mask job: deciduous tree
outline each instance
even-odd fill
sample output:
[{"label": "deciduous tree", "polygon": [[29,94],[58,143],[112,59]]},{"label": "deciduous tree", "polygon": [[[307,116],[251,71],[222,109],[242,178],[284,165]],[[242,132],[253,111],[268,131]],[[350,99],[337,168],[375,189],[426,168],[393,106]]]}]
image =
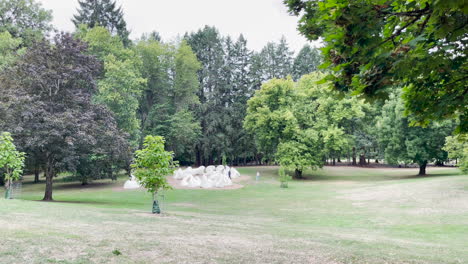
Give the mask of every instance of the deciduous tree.
[{"label": "deciduous tree", "polygon": [[27,47],[31,46],[34,42],[42,39],[52,28],[51,22],[52,20],[52,11],[42,8],[41,4],[34,0],[0,0],[0,32],[8,31],[13,38],[22,40],[21,45]]},{"label": "deciduous tree", "polygon": [[[46,177],[46,186],[44,200],[52,200],[52,190],[53,178],[62,170],[75,171],[78,164],[80,155],[88,155],[93,154],[93,147],[101,143],[97,138],[105,133],[118,137],[122,134],[117,128],[111,113],[104,106],[92,103],[92,95],[96,90],[95,79],[101,67],[95,57],[87,54],[86,44],[73,38],[70,34],[59,34],[54,39],[53,44],[46,41],[40,42],[35,45],[12,67],[0,76],[2,87],[2,104],[7,106],[6,117],[8,121],[7,129],[12,132],[21,149],[36,153],[43,158]],[[118,144],[119,139],[113,143]]]},{"label": "deciduous tree", "polygon": [[369,1],[365,0],[349,1],[326,0],[322,1],[296,0],[285,0],[284,3],[288,6],[291,13],[300,16],[299,31],[310,40],[322,39],[325,45],[323,50],[325,65],[334,72],[327,77],[333,82],[336,89],[342,91],[351,91],[355,94],[362,94],[374,97],[387,97],[389,92],[396,86],[403,86],[403,96],[406,114],[412,114],[411,121],[415,124],[428,125],[431,120],[440,120],[460,117],[458,130],[462,132],[468,131],[468,89],[466,84],[468,69],[466,57],[467,51],[467,23],[468,15],[465,1],[449,0],[445,1],[431,0],[414,1],[398,0],[387,0]]},{"label": "deciduous tree", "polygon": [[156,196],[158,191],[171,188],[167,181],[166,176],[172,174],[177,164],[173,159],[173,153],[166,151],[164,145],[165,141],[163,137],[159,136],[146,136],[143,145],[144,148],[135,152],[135,160],[132,166],[135,175],[140,184],[150,192],[153,196],[153,213],[161,213],[160,208]]},{"label": "deciduous tree", "polygon": [[445,161],[447,157],[447,153],[442,149],[444,145],[446,137],[453,131],[454,123],[450,120],[435,122],[424,128],[411,126],[409,117],[403,115],[404,109],[404,105],[402,100],[398,94],[392,94],[382,109],[382,115],[378,120],[377,127],[379,134],[379,142],[383,149],[385,157],[385,161],[391,164],[397,164],[401,162],[406,164],[414,162],[420,166],[419,175],[425,175],[427,164],[434,161]]}]

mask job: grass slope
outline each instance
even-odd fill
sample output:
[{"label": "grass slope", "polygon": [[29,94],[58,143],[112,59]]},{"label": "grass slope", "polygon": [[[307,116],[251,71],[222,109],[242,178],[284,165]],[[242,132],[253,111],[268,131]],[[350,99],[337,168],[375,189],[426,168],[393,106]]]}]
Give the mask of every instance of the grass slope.
[{"label": "grass slope", "polygon": [[[247,167],[238,170],[254,179],[256,171],[261,171],[261,180],[245,182],[246,188],[234,190],[174,190],[165,192],[164,208],[167,213],[160,217],[150,214],[151,196],[142,190],[123,190],[121,186],[126,179],[121,177],[117,182],[98,181],[84,188],[76,183],[56,182],[53,198],[60,202],[47,203],[36,201],[42,198],[44,185],[27,183],[23,185],[22,200],[0,200],[0,263],[468,263],[468,178],[455,169],[429,168],[430,177],[416,177],[417,169],[374,169],[343,167],[328,167],[315,173],[309,172],[309,180],[291,182],[288,189],[279,189],[276,167]],[[122,255],[112,254],[117,249]]]}]

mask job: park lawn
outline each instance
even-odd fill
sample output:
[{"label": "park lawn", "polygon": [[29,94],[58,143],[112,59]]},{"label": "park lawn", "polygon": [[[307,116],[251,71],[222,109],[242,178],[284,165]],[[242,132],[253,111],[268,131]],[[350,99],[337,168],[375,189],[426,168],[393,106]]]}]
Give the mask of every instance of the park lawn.
[{"label": "park lawn", "polygon": [[[109,180],[97,181],[84,187],[77,183],[55,182],[54,187],[54,199],[58,202],[39,202],[43,195],[44,185],[27,183],[23,185],[21,200],[0,200],[0,263],[438,263],[468,263],[468,177],[451,168],[428,168],[429,177],[416,177],[417,169],[378,169],[343,167],[327,167],[319,171],[306,173],[309,179],[290,182],[288,189],[279,189],[277,167],[248,167],[238,169],[242,174],[251,176],[251,180],[244,182],[245,188],[230,190],[171,190],[164,193],[163,209],[167,212],[160,216],[150,214],[152,197],[143,190],[123,190],[124,176],[114,183]],[[260,182],[254,181],[257,170],[261,173]]]}]

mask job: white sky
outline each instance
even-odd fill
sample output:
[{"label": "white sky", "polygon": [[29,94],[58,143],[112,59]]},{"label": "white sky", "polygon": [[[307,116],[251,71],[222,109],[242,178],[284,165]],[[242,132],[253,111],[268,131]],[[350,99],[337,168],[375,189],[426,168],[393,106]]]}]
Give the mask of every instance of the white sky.
[{"label": "white sky", "polygon": [[[196,31],[205,25],[216,26],[223,36],[228,35],[236,39],[242,32],[248,42],[248,48],[259,51],[269,41],[278,41],[284,34],[291,49],[297,52],[308,41],[296,31],[297,23],[297,17],[290,16],[281,0],[117,0],[118,5],[122,6],[128,29],[131,30],[131,39],[139,38],[143,33],[148,33],[155,30],[159,32],[164,41],[174,40],[178,35],[182,36],[186,32]],[[42,3],[43,7],[53,11],[53,24],[57,29],[65,31],[74,31],[74,26],[71,19],[78,6],[78,0],[36,0]]]}]

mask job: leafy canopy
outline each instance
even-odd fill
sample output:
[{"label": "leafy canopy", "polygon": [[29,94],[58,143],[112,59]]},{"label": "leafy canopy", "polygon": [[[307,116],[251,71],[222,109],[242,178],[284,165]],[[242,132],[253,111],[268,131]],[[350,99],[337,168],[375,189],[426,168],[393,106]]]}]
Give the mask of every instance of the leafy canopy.
[{"label": "leafy canopy", "polygon": [[34,0],[0,0],[0,32],[8,31],[13,38],[20,38],[22,41],[22,45],[30,47],[35,41],[41,40],[52,28],[51,22],[52,20],[52,13],[50,10],[46,10],[42,8],[41,4]]},{"label": "leafy canopy", "polygon": [[459,167],[463,172],[467,173],[468,171],[468,135],[466,134],[459,134],[455,136],[450,136],[446,137],[446,141],[444,146],[443,149],[444,150],[448,152],[448,157],[452,159],[459,159]]},{"label": "leafy canopy", "polygon": [[447,159],[447,153],[442,149],[445,143],[445,139],[453,130],[454,125],[451,120],[447,120],[439,122],[434,122],[425,128],[421,127],[416,127],[410,126],[411,120],[403,115],[404,107],[402,100],[397,94],[392,94],[382,109],[382,114],[377,120],[377,127],[379,143],[385,154],[385,160],[391,164],[397,164],[401,162],[406,163],[417,163],[424,169],[427,163],[434,161],[443,161]]},{"label": "leafy canopy", "polygon": [[253,134],[259,149],[266,154],[272,155],[285,168],[301,171],[307,168],[315,169],[322,166],[326,157],[347,147],[351,142],[344,132],[343,121],[356,117],[363,117],[362,101],[349,97],[341,98],[337,92],[330,90],[330,83],[318,83],[324,76],[320,73],[314,73],[303,76],[296,84],[290,79],[273,79],[263,85],[248,102],[247,114],[244,125],[247,130]]},{"label": "leafy canopy", "polygon": [[423,0],[419,1],[409,0],[358,0],[352,1],[330,0],[319,1],[301,0],[284,0],[290,12],[300,17],[299,24],[299,31],[310,40],[322,39],[326,45],[323,49],[325,66],[333,71],[328,77],[338,91],[350,91],[354,94],[361,94],[373,97],[387,97],[392,87],[400,86],[404,88],[403,96],[406,114],[415,114],[411,121],[415,124],[428,125],[431,120],[438,120],[460,116],[459,131],[468,131],[468,101],[466,80],[468,75],[468,67],[466,58],[468,43],[467,33],[468,27],[468,9],[465,1],[451,0]]},{"label": "leafy canopy", "polygon": [[6,132],[2,132],[0,135],[0,167],[6,170],[5,177],[5,181],[15,180],[19,179],[23,171],[25,156],[24,152],[17,151],[10,133]]},{"label": "leafy canopy", "polygon": [[173,152],[165,151],[164,146],[165,141],[163,137],[159,136],[152,136],[150,135],[145,137],[143,145],[144,148],[135,152],[135,160],[132,166],[135,176],[143,187],[153,194],[162,189],[169,189],[171,188],[167,181],[166,176],[172,174],[177,164],[177,162],[173,160]]}]

